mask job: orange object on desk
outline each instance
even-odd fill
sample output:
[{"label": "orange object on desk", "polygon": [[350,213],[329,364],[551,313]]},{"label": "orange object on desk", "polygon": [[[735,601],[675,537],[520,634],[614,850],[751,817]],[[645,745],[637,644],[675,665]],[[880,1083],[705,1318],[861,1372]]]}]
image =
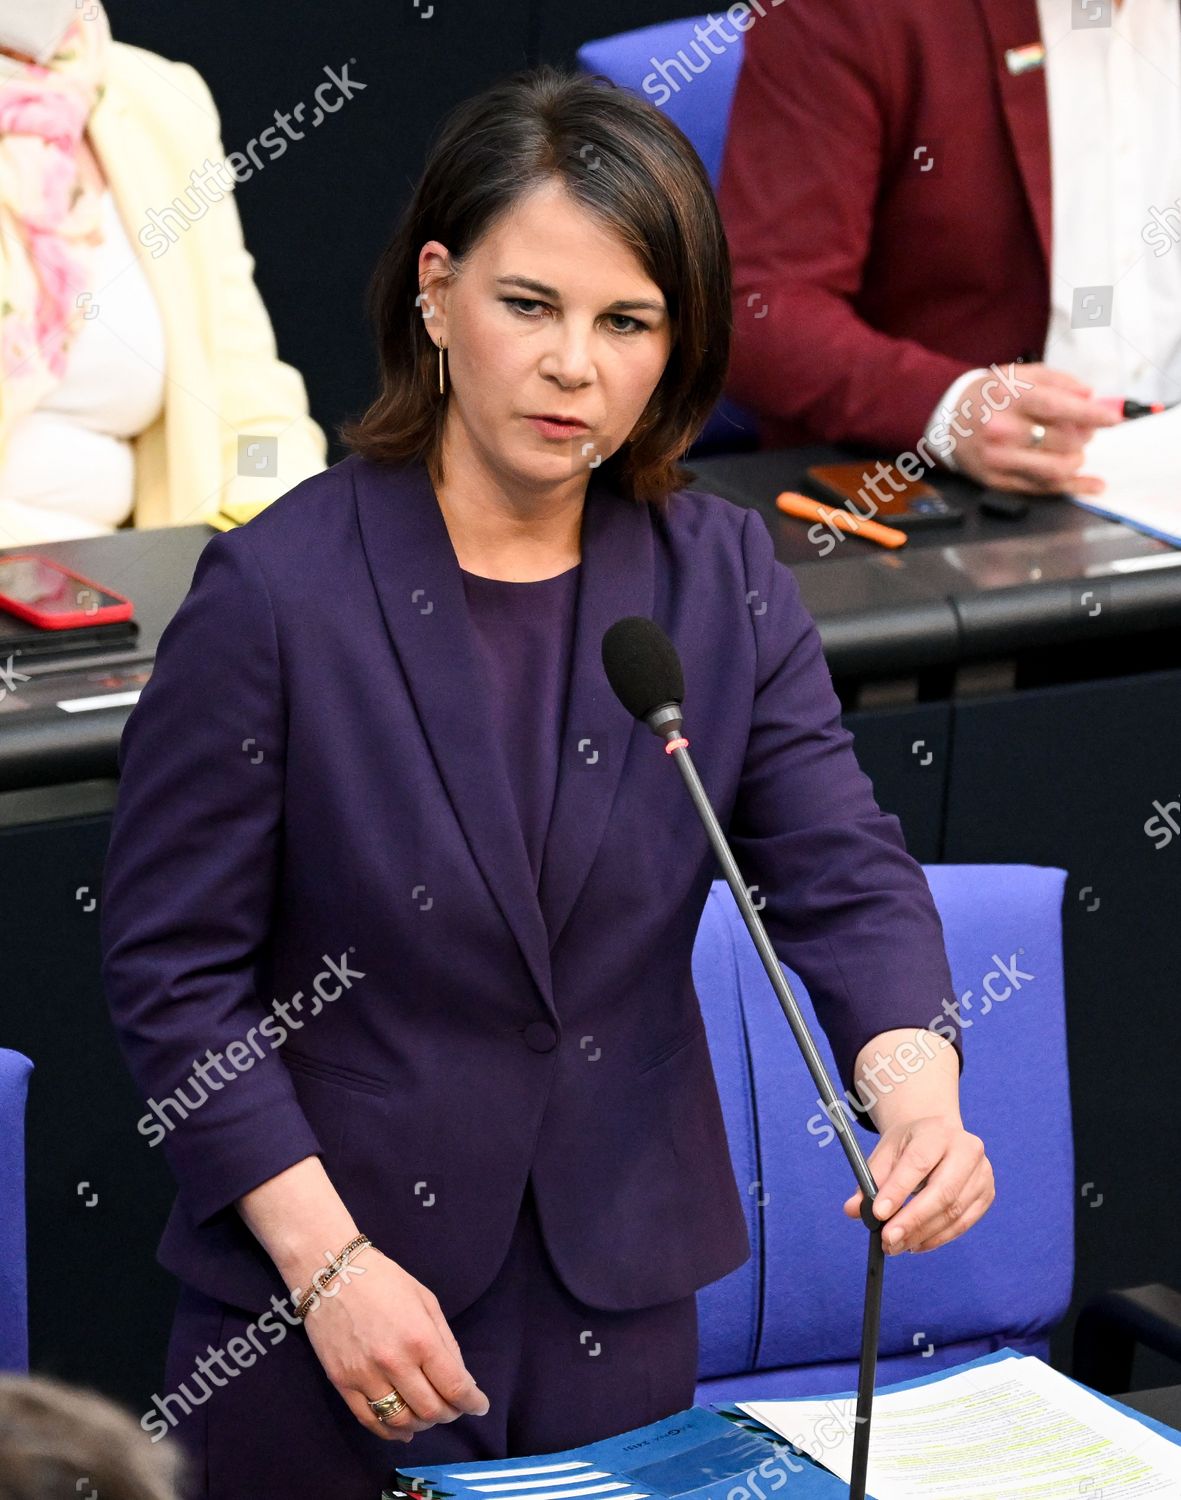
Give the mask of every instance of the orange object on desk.
[{"label": "orange object on desk", "polygon": [[841,508],[832,506],[795,492],[783,491],[776,498],[776,506],[784,513],[805,520],[816,521],[891,549],[906,545],[908,534],[901,529],[884,525]]}]

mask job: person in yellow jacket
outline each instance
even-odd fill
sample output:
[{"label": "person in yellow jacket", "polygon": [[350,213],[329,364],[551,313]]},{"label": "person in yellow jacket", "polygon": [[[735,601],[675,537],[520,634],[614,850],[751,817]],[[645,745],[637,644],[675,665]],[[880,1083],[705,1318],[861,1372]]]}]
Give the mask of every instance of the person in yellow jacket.
[{"label": "person in yellow jacket", "polygon": [[243,239],[212,96],[194,68],[113,40],[101,0],[0,0],[0,548],[140,528],[208,522],[224,530],[241,523],[326,463],[326,437],[309,416],[303,378],[280,358]]}]

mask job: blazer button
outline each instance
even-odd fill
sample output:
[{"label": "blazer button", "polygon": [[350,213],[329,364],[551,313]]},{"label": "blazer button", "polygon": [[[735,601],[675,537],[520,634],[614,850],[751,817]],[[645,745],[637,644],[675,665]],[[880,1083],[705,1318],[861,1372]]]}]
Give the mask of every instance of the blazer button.
[{"label": "blazer button", "polygon": [[553,1049],[557,1041],[557,1034],[555,1030],[550,1024],[540,1021],[535,1021],[527,1025],[524,1031],[524,1037],[527,1044],[535,1052],[544,1053]]}]

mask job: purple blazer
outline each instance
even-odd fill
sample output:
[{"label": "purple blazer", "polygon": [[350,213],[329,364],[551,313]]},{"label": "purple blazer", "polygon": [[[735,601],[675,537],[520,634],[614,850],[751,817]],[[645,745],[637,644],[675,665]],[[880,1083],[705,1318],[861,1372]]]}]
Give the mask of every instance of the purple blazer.
[{"label": "purple blazer", "polygon": [[149,1108],[138,1128],[168,1156],[179,1190],[158,1251],[162,1264],[207,1295],[260,1312],[288,1290],[233,1206],[237,1197],[308,1155],[317,1153],[360,1228],[457,1314],[492,1282],[506,1252],[530,1172],[548,1249],[569,1289],[592,1306],[627,1310],[682,1297],[738,1267],[751,1253],[691,969],[692,950],[715,860],[682,781],[657,739],[615,700],[600,662],[603,631],[626,614],[655,618],[684,661],[686,729],[697,765],[780,957],[805,980],[847,1086],[858,1049],[886,1028],[927,1025],[953,993],[939,922],[924,876],[855,760],[814,626],[759,514],[712,495],[677,491],[665,516],[622,497],[598,470],[587,488],[567,718],[539,891],[531,873],[474,646],[457,559],[424,466],[380,467],[354,455],[295,487],[243,527],[209,538],[187,596],[161,637],[153,673],[126,725],[101,909],[104,987],[122,1050]]}]

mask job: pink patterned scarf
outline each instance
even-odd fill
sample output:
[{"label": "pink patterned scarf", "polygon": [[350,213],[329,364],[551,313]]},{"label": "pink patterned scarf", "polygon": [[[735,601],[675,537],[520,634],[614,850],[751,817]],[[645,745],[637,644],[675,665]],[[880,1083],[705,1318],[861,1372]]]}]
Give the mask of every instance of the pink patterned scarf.
[{"label": "pink patterned scarf", "polygon": [[64,375],[67,349],[82,319],[91,282],[94,250],[101,241],[101,192],[86,182],[80,170],[82,140],[92,109],[102,96],[111,40],[108,20],[99,0],[93,0],[73,21],[46,66],[0,56],[0,446],[15,419],[36,406]]}]

